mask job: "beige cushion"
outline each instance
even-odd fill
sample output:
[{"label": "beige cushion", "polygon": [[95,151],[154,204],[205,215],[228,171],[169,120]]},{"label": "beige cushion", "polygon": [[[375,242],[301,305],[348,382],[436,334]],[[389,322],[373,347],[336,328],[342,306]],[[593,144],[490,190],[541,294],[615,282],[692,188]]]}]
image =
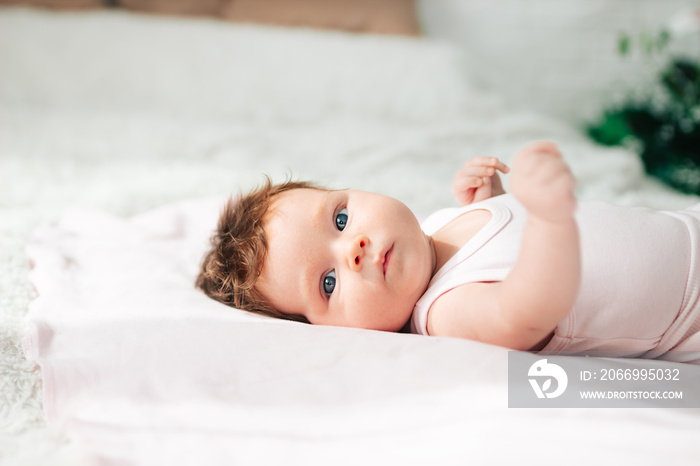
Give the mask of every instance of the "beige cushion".
[{"label": "beige cushion", "polygon": [[278,25],[336,29],[348,31],[390,34],[417,35],[420,31],[413,0],[224,0],[221,13],[223,18],[229,21],[262,23]]},{"label": "beige cushion", "polygon": [[190,16],[218,16],[222,5],[226,0],[116,0],[117,5],[130,10],[159,14],[164,14]]},{"label": "beige cushion", "polygon": [[68,9],[101,8],[109,4],[129,10],[157,14],[189,16],[219,17],[227,21],[313,28],[334,29],[355,32],[407,35],[420,35],[420,28],[416,13],[414,0],[108,0],[0,0],[0,5],[20,5],[56,9]]},{"label": "beige cushion", "polygon": [[24,6],[44,8],[55,9],[81,9],[102,8],[104,5],[102,0],[0,0],[0,5],[15,6]]}]

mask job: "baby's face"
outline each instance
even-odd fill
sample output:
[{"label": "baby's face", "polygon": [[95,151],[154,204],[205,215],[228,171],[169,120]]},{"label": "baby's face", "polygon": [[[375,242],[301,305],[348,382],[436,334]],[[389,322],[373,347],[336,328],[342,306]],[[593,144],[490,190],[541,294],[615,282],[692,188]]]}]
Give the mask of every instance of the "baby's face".
[{"label": "baby's face", "polygon": [[399,331],[410,318],[414,306],[427,287],[434,267],[433,247],[412,212],[402,203],[386,196],[360,191],[328,191],[309,189],[296,189],[279,194],[266,218],[265,229],[268,241],[268,252],[256,287],[274,307],[285,313],[303,315],[313,324],[354,327],[390,331]]}]

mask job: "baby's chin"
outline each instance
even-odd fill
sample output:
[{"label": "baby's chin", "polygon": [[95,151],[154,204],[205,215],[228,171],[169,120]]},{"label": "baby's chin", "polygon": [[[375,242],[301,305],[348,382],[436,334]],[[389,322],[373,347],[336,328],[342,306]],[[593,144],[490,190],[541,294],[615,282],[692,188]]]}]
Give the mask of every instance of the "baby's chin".
[{"label": "baby's chin", "polygon": [[399,332],[406,329],[410,323],[415,305],[425,292],[427,288],[432,275],[430,268],[426,268],[426,272],[423,277],[419,280],[419,284],[409,294],[405,295],[401,303],[397,303],[392,309],[386,309],[377,312],[391,313],[391,318],[385,327],[377,330],[381,330],[393,332]]}]

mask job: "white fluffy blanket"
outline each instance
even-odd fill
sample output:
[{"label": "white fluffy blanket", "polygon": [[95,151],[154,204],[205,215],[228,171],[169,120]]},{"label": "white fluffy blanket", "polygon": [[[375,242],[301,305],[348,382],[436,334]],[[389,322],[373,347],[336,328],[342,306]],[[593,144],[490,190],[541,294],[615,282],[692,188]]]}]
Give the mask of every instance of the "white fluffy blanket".
[{"label": "white fluffy blanket", "polygon": [[[607,458],[640,464],[693,464],[700,419],[695,412],[669,410],[510,410],[506,408],[504,350],[466,341],[315,327],[226,313],[188,288],[206,229],[189,212],[200,212],[204,219],[216,210],[207,199],[256,185],[264,172],[279,180],[289,173],[333,186],[375,190],[403,200],[420,215],[451,203],[449,187],[454,172],[469,156],[488,153],[510,160],[516,148],[535,138],[558,141],[580,182],[578,195],[589,198],[675,210],[698,201],[675,193],[645,177],[636,156],[621,149],[603,149],[590,143],[574,128],[533,113],[514,112],[497,99],[470,84],[471,68],[479,66],[462,51],[435,40],[361,37],[327,32],[295,31],[102,12],[89,14],[51,14],[25,10],[0,10],[1,459],[9,464],[420,464],[429,461],[479,464],[521,461],[540,453],[544,437],[549,454],[580,465]],[[51,332],[60,325],[49,349],[27,349],[33,358],[59,353],[62,341],[72,342],[87,335],[85,351],[46,365],[63,374],[75,371],[76,390],[53,391],[51,369],[43,373],[21,351],[30,301],[37,297],[28,280],[29,264],[23,248],[39,226],[30,254],[37,260],[33,278],[39,298],[32,302],[30,330]],[[99,259],[119,260],[133,272],[110,283],[107,264]],[[42,394],[62,397],[62,412],[49,411],[53,401],[42,405]],[[93,365],[114,346],[121,354],[108,365]],[[194,301],[200,313],[169,313]]]}]

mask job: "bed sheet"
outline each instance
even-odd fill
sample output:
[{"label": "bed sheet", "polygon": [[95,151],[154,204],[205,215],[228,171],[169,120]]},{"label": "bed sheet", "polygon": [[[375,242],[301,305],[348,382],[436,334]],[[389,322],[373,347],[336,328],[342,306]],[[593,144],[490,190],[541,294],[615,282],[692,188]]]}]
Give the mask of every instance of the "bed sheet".
[{"label": "bed sheet", "polygon": [[[642,409],[599,410],[598,414],[586,410],[508,409],[508,350],[465,340],[310,325],[255,316],[210,300],[192,286],[210,229],[225,199],[215,198],[180,202],[125,219],[92,210],[72,209],[57,224],[36,230],[27,251],[35,265],[29,277],[40,293],[29,307],[30,330],[24,339],[26,357],[41,364],[43,376],[43,406],[50,424],[64,426],[93,464],[231,464],[340,464],[377,463],[424,464],[431,461],[453,463],[503,461],[515,458],[492,450],[503,440],[520,446],[520,454],[537,450],[545,428],[549,454],[559,457],[567,454],[574,438],[584,435],[591,449],[572,462],[595,461],[601,453],[623,447],[625,461],[663,461],[675,448],[674,460],[691,462],[699,450],[692,444],[700,422],[697,410],[665,410],[675,432],[663,431],[665,449],[637,448],[638,436],[652,429],[660,413]],[[684,388],[685,402],[693,405],[692,396],[700,397],[696,377],[672,388]],[[592,357],[585,369],[600,372],[604,361]],[[532,364],[543,356],[531,354],[526,356]]]},{"label": "bed sheet", "polygon": [[[700,422],[697,410],[515,410],[506,408],[506,350],[466,341],[309,326],[254,317],[207,300],[189,286],[221,196],[259,184],[264,172],[279,180],[289,175],[320,180],[331,186],[372,190],[400,198],[421,216],[453,202],[448,189],[454,172],[468,156],[494,154],[508,161],[523,142],[544,138],[558,141],[579,181],[578,197],[668,209],[684,208],[698,199],[673,192],[646,177],[636,156],[624,150],[596,147],[572,127],[540,115],[513,110],[472,83],[470,69],[480,64],[445,42],[228,25],[200,20],[167,19],[110,12],[54,14],[18,8],[0,11],[0,179],[1,283],[2,462],[17,465],[138,464],[252,464],[463,463],[542,462],[543,443],[549,458],[567,458],[568,464],[587,464],[593,461],[694,464],[700,452],[695,444]],[[21,338],[42,333],[49,345],[26,345],[29,360],[23,357]],[[86,334],[85,349],[71,353]],[[28,256],[34,259],[32,289]]]}]

